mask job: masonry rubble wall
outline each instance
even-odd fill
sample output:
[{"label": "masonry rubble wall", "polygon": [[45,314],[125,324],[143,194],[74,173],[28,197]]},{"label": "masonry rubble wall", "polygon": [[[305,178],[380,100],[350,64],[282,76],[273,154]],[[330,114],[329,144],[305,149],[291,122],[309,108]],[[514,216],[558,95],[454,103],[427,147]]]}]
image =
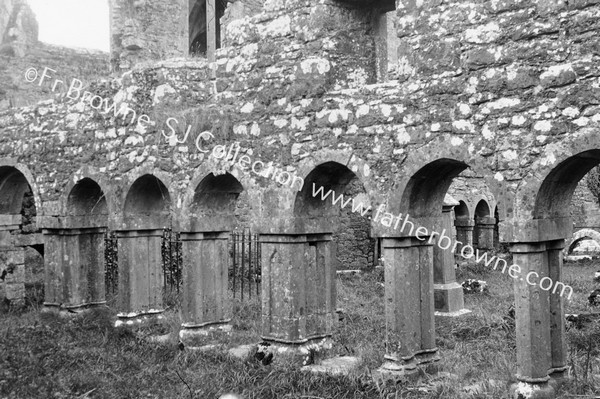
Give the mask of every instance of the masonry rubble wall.
[{"label": "masonry rubble wall", "polygon": [[[129,183],[144,170],[168,174],[176,209],[194,174],[236,168],[207,161],[206,155],[197,151],[192,140],[171,146],[161,134],[169,117],[178,117],[181,138],[189,122],[193,132],[210,131],[216,136],[209,145],[237,142],[252,151],[252,157],[277,163],[293,173],[332,154],[347,154],[346,164],[359,176],[373,202],[393,200],[418,163],[454,156],[474,168],[483,177],[509,218],[528,219],[535,203],[518,194],[529,181],[534,186],[569,151],[593,145],[600,116],[597,61],[599,54],[596,34],[600,6],[592,1],[560,2],[506,1],[483,4],[458,0],[450,3],[402,3],[397,11],[400,42],[398,81],[377,85],[369,18],[361,10],[328,0],[318,4],[305,1],[267,2],[263,13],[229,23],[226,30],[229,46],[217,51],[216,80],[211,81],[209,67],[203,60],[174,60],[141,64],[120,78],[91,85],[95,94],[128,106],[156,122],[128,126],[124,121],[64,97],[0,113],[0,156],[15,159],[32,170],[45,215],[58,215],[65,184],[82,175],[83,164],[103,178],[117,210]],[[284,216],[293,208],[290,198],[264,192],[281,188],[274,181],[235,171],[253,197],[253,215]]]}]

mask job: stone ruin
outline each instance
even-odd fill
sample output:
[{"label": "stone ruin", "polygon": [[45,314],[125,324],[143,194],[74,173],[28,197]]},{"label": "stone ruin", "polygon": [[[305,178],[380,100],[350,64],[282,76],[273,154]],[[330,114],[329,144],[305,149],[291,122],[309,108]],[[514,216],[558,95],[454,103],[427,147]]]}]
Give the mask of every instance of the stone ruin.
[{"label": "stone ruin", "polygon": [[[260,234],[262,276],[262,337],[273,349],[296,353],[326,348],[336,322],[335,290],[336,252],[333,238],[338,230],[340,208],[314,198],[310,191],[313,183],[340,193],[356,184],[370,205],[384,204],[387,213],[410,215],[412,222],[431,231],[452,228],[452,212],[457,236],[486,249],[505,242],[524,274],[532,270],[557,282],[562,280],[562,252],[574,229],[568,205],[579,182],[600,160],[600,74],[598,70],[600,5],[596,0],[401,1],[281,0],[221,2],[205,1],[111,0],[111,78],[97,79],[92,68],[73,69],[72,52],[50,65],[52,57],[30,58],[36,46],[30,14],[19,0],[3,0],[0,22],[3,60],[10,59],[21,77],[29,67],[54,69],[41,86],[49,97],[53,81],[62,80],[61,94],[39,103],[37,84],[14,83],[26,89],[0,93],[11,99],[0,113],[0,241],[4,268],[13,270],[1,285],[5,296],[18,297],[24,266],[23,247],[43,245],[45,272],[45,305],[48,310],[76,312],[105,304],[104,267],[104,233],[117,236],[119,264],[117,309],[128,322],[164,311],[160,262],[161,231],[168,227],[181,234],[184,274],[182,339],[200,340],[208,330],[227,329],[233,315],[227,299],[227,238],[240,225]],[[435,342],[435,312],[460,313],[464,305],[454,277],[454,255],[440,252],[414,235],[373,222],[367,229],[385,263],[385,308],[389,341],[381,371],[406,377],[439,359]],[[515,278],[518,375],[514,397],[555,397],[553,384],[567,376],[563,297]],[[228,147],[237,142],[243,156],[273,165],[259,176],[242,163],[208,156],[215,145]],[[293,174],[305,181],[302,190],[281,183]],[[25,228],[27,217],[35,212],[35,225]],[[474,183],[485,186],[475,195],[468,187]]]}]

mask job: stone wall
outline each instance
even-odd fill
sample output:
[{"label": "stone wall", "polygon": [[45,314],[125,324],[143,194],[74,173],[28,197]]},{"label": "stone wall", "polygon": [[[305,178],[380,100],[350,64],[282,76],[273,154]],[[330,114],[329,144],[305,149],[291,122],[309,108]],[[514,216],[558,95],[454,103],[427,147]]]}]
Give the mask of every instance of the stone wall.
[{"label": "stone wall", "polygon": [[128,70],[140,61],[155,60],[187,55],[189,43],[188,30],[188,0],[180,0],[164,2],[147,0],[109,0],[111,19],[111,66],[113,71],[120,72]]},{"label": "stone wall", "polygon": [[[58,72],[49,71],[48,74],[57,77],[69,83],[73,78],[90,81],[105,77],[109,74],[108,54],[100,51],[80,49],[74,49],[42,43],[38,41],[38,28],[35,16],[27,4],[21,0],[0,0],[0,83],[0,110],[15,107],[21,107],[34,104],[39,101],[49,99],[53,97],[52,87],[46,86],[40,87],[27,82],[25,78],[25,72],[31,67],[37,68],[41,74],[46,67]],[[66,91],[68,86],[58,85],[55,92]]]},{"label": "stone wall", "polygon": [[[119,118],[66,98],[0,114],[0,154],[30,168],[45,215],[59,215],[66,185],[88,165],[107,184],[116,211],[131,180],[143,170],[165,173],[174,197],[182,199],[194,174],[236,167],[210,161],[194,147],[193,136],[185,144],[171,145],[160,135],[169,116],[184,117],[216,135],[207,146],[237,141],[255,157],[274,162],[291,172],[304,170],[326,158],[339,160],[357,173],[373,202],[394,198],[406,188],[408,178],[427,162],[439,159],[457,158],[481,174],[510,219],[530,216],[533,204],[527,190],[532,190],[565,153],[587,138],[600,119],[599,96],[593,82],[597,82],[593,29],[600,7],[590,2],[553,3],[553,8],[529,1],[482,4],[464,1],[398,9],[398,31],[406,50],[399,67],[403,82],[365,85],[376,80],[370,19],[361,11],[332,1],[319,4],[297,1],[283,4],[268,2],[263,13],[231,22],[225,31],[231,46],[217,51],[217,81],[210,82],[208,66],[201,60],[160,62],[134,69],[120,80],[92,85],[96,94],[150,116],[155,124],[130,125]],[[253,215],[283,216],[290,210],[291,197],[272,181],[238,170],[236,174],[250,191]],[[185,123],[181,124],[178,138],[185,136]],[[396,200],[389,207],[409,206]]]},{"label": "stone wall", "polygon": [[597,200],[590,191],[587,186],[586,180],[584,177],[578,184],[571,201],[571,215],[574,225],[574,230],[585,228],[600,230],[600,207]]},{"label": "stone wall", "polygon": [[[370,220],[372,216],[372,211],[370,211],[363,216],[356,212],[352,212],[351,205],[341,210],[339,217],[339,225],[333,235],[333,239],[337,245],[337,266],[340,270],[373,268],[376,263],[375,254],[375,240],[371,236],[371,225]],[[356,198],[360,201],[364,201],[365,206],[368,206],[368,199],[366,196],[360,180],[355,178],[346,187],[343,193],[347,198]]]}]

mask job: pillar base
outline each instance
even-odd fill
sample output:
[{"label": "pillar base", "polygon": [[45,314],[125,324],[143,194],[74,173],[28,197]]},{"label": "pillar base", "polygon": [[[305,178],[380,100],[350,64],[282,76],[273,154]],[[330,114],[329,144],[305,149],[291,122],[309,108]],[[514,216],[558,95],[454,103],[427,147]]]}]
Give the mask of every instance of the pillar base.
[{"label": "pillar base", "polygon": [[163,317],[164,310],[151,309],[147,311],[141,312],[119,313],[117,316],[117,320],[115,323],[115,327],[140,328],[160,324],[164,321],[164,315]]},{"label": "pillar base", "polygon": [[550,377],[550,381],[549,382],[554,389],[556,390],[566,382],[569,380],[569,369],[568,365],[563,367],[559,367],[550,369],[548,373]]},{"label": "pillar base", "polygon": [[410,358],[404,358],[391,355],[387,355],[384,357],[385,361],[377,371],[377,372],[390,379],[411,381],[416,379],[421,375],[425,373],[434,374],[439,371],[438,363],[441,359],[437,353],[437,349],[433,349],[431,350],[423,351]]},{"label": "pillar base", "polygon": [[553,387],[547,382],[538,383],[534,383],[522,382],[520,382],[513,384],[510,389],[510,397],[513,399],[555,399],[555,391]]},{"label": "pillar base", "polygon": [[462,286],[456,282],[445,284],[434,284],[434,302],[436,314],[440,313],[453,314],[464,310],[464,295]]},{"label": "pillar base", "polygon": [[179,333],[179,340],[184,345],[185,349],[198,350],[214,347],[215,342],[224,335],[228,335],[232,330],[231,320],[226,320],[224,321],[199,324],[185,323],[183,324]]},{"label": "pillar base", "polygon": [[103,302],[90,303],[78,305],[69,305],[49,303],[44,303],[41,310],[42,313],[51,314],[57,315],[62,318],[78,317],[99,309],[109,309],[105,301],[101,301]]},{"label": "pillar base", "polygon": [[330,335],[324,337],[308,339],[308,340],[296,343],[282,342],[262,337],[263,341],[258,345],[257,354],[257,359],[262,361],[264,365],[269,363],[303,366],[316,363],[321,360],[325,359],[328,352],[333,347],[333,342]]}]

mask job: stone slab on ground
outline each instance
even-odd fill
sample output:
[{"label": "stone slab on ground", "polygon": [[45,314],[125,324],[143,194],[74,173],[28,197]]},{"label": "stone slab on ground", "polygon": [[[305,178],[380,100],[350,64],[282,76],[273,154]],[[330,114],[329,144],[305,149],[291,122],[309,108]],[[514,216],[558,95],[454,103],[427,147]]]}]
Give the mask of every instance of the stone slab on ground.
[{"label": "stone slab on ground", "polygon": [[464,308],[454,312],[445,312],[435,311],[435,316],[450,317],[456,317],[468,314],[472,312],[471,310]]},{"label": "stone slab on ground", "polygon": [[356,370],[361,362],[360,358],[349,356],[341,356],[343,357],[338,357],[326,359],[317,364],[303,366],[300,370],[318,373],[323,373],[331,375],[349,375],[352,371]]},{"label": "stone slab on ground", "polygon": [[243,360],[245,360],[252,356],[256,351],[258,345],[254,344],[245,344],[247,345],[242,345],[232,348],[228,349],[228,354],[233,357]]}]

